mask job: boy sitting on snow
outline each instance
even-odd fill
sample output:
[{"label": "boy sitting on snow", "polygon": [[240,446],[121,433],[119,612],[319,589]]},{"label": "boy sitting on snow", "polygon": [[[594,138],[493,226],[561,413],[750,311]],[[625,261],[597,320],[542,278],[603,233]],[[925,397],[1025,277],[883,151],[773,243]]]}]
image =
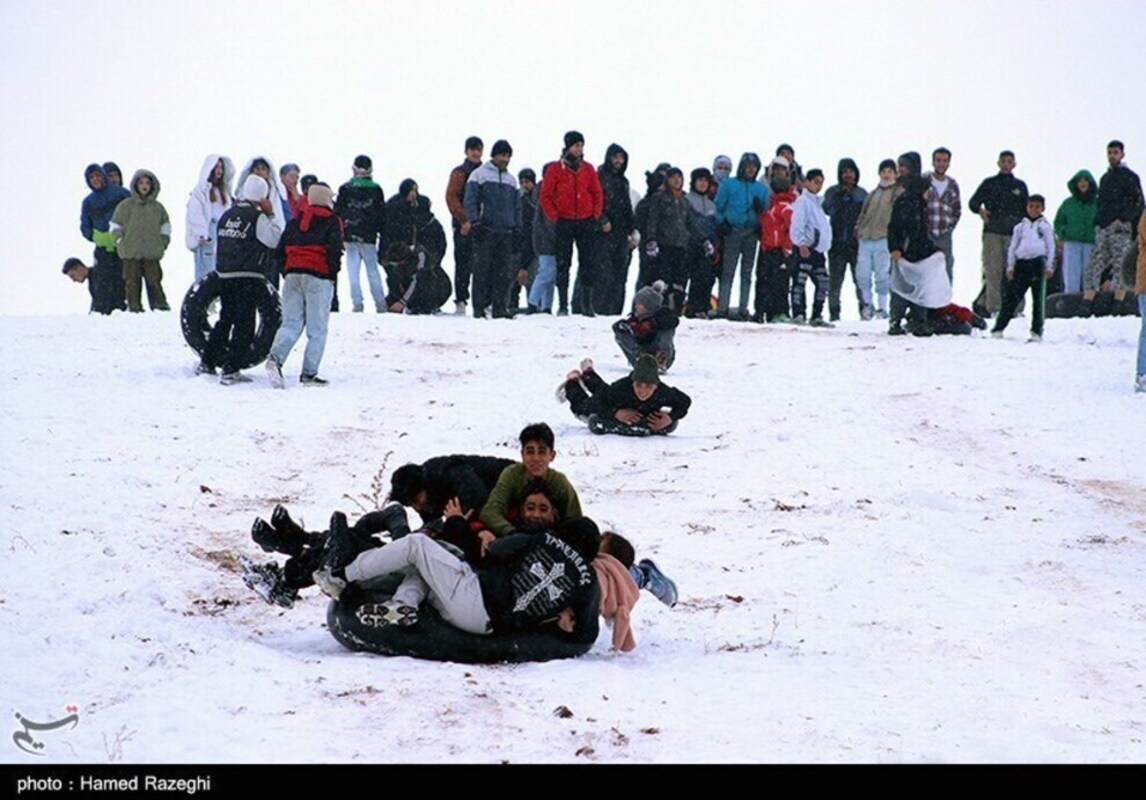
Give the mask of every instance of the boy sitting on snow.
[{"label": "boy sitting on snow", "polygon": [[642,353],[651,355],[655,358],[660,374],[666,372],[672,365],[675,359],[674,335],[679,322],[678,314],[663,304],[663,293],[666,287],[663,281],[659,281],[638,291],[634,298],[630,316],[613,324],[613,330],[617,343],[631,366],[635,366]]},{"label": "boy sitting on snow", "polygon": [[581,361],[581,369],[571,371],[558,389],[559,401],[568,400],[575,416],[587,423],[594,434],[614,433],[619,435],[640,436],[671,433],[686,414],[691,404],[691,398],[682,391],[661,383],[657,362],[651,355],[645,354],[639,357],[631,374],[611,384],[607,384],[595,371],[591,358]]}]

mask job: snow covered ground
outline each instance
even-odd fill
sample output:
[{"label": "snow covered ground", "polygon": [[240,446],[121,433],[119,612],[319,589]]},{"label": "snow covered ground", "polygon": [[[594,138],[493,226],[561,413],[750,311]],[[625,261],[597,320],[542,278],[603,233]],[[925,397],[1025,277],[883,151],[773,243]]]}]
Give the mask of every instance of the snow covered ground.
[{"label": "snow covered ground", "polygon": [[[693,411],[670,438],[593,437],[552,395],[560,378],[588,354],[607,378],[626,374],[606,320],[527,318],[504,322],[346,314],[333,316],[321,390],[295,384],[302,344],[287,364],[288,390],[273,392],[259,367],[251,385],[228,387],[191,373],[196,359],[182,341],[175,313],[131,316],[0,317],[2,448],[0,452],[0,696],[8,717],[0,763],[128,763],[1027,762],[1118,763],[1146,761],[1146,537],[1146,398],[1130,390],[1139,319],[1051,320],[1043,345],[1026,345],[1025,319],[1013,323],[1007,339],[887,337],[883,324],[849,321],[832,330],[684,321],[669,382],[693,395]],[[682,601],[670,610],[645,593],[635,610],[636,651],[613,654],[606,633],[583,659],[486,668],[351,653],[325,631],[325,598],[310,589],[292,611],[270,607],[245,589],[235,569],[238,554],[265,557],[247,536],[252,520],[282,503],[316,529],[338,508],[355,516],[381,498],[397,465],[455,451],[515,456],[519,428],[543,419],[557,431],[557,462],[579,490],[586,513],[629,537],[679,582]],[[13,713],[42,723],[64,717],[74,705],[79,724],[38,733],[37,757],[15,746]]]}]

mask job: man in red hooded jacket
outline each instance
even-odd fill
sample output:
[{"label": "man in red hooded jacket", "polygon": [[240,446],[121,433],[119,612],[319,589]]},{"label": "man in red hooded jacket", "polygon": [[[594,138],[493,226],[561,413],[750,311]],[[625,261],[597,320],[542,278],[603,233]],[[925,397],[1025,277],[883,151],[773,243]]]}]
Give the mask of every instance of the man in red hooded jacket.
[{"label": "man in red hooded jacket", "polygon": [[603,210],[604,197],[596,170],[583,161],[584,138],[578,131],[569,131],[564,138],[565,146],[560,160],[550,165],[544,172],[539,201],[541,209],[547,219],[555,225],[557,257],[557,283],[559,298],[559,315],[568,314],[568,287],[574,241],[577,247],[579,270],[578,277],[583,295],[579,300],[580,312],[586,316],[595,316],[592,301],[594,270],[593,242]]}]

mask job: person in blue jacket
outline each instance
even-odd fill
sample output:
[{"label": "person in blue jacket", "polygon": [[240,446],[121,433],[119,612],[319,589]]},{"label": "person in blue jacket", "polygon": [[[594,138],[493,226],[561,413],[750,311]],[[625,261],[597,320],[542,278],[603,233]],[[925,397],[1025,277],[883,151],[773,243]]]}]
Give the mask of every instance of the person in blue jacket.
[{"label": "person in blue jacket", "polygon": [[94,261],[89,276],[89,289],[92,299],[91,310],[106,315],[117,309],[126,311],[127,305],[122,270],[122,263],[118,255],[115,237],[109,230],[111,218],[118,204],[130,196],[130,192],[121,186],[112,185],[103,167],[96,162],[85,168],[84,176],[91,193],[82,201],[80,227],[82,235],[94,244]]},{"label": "person in blue jacket", "polygon": [[746,152],[741,157],[735,177],[721,182],[715,198],[717,222],[724,234],[723,263],[719,281],[717,316],[728,317],[732,285],[738,262],[740,265],[740,293],[739,318],[747,320],[749,316],[747,310],[759,234],[758,215],[769,208],[771,196],[770,189],[757,179],[762,164],[756,153]]}]

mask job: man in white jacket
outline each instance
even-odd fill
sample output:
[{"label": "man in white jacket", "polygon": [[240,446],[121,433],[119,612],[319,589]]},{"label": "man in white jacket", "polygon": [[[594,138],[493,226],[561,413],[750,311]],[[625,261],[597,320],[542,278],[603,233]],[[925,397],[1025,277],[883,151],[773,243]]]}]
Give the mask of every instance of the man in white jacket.
[{"label": "man in white jacket", "polygon": [[1007,255],[1006,280],[1001,308],[991,333],[993,338],[1000,338],[1028,289],[1032,295],[1032,316],[1030,342],[1042,341],[1045,307],[1045,293],[1046,279],[1052,275],[1054,268],[1055,240],[1053,228],[1043,215],[1045,204],[1043,196],[1036,194],[1029,197],[1026,204],[1026,217],[1014,226]]},{"label": "man in white jacket", "polygon": [[829,277],[825,255],[831,247],[832,231],[828,218],[822,209],[819,194],[824,182],[823,172],[819,169],[810,169],[804,178],[802,191],[793,204],[790,237],[798,255],[791,285],[791,304],[793,321],[798,324],[806,322],[806,282],[809,277],[813,280],[815,287],[810,325],[818,327],[834,327],[821,316],[829,288]]}]

